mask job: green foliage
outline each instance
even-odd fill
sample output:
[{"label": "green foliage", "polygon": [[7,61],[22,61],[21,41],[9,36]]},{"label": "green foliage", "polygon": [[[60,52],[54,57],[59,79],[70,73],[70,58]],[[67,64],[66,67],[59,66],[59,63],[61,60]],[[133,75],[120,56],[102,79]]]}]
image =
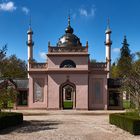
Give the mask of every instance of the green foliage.
[{"label": "green foliage", "polygon": [[11,108],[16,101],[18,93],[17,90],[12,87],[5,87],[7,86],[3,87],[4,88],[0,89],[0,109],[2,109]]},{"label": "green foliage", "polygon": [[117,65],[114,63],[113,63],[111,67],[111,78],[118,78],[119,76],[119,74],[117,73],[119,73]]},{"label": "green foliage", "polygon": [[0,48],[0,77],[13,78],[26,78],[27,76],[27,66],[26,62],[16,57],[16,55],[12,55],[8,57],[6,57],[7,45],[4,46],[4,48],[3,46],[1,50]]},{"label": "green foliage", "polygon": [[112,64],[111,71],[111,77],[114,78],[121,78],[125,77],[129,75],[132,68],[133,59],[133,55],[132,55],[130,50],[129,48],[129,44],[127,42],[126,36],[124,36],[124,39],[122,44],[123,44],[122,48],[120,50],[120,57],[118,59],[116,64],[114,63]]},{"label": "green foliage", "polygon": [[119,58],[118,64],[117,68],[118,66],[118,74],[120,78],[127,76],[130,74],[130,71],[132,67],[132,59],[128,57],[124,57],[120,59]]},{"label": "green foliage", "polygon": [[0,49],[0,78],[2,75],[2,73],[4,65],[5,57],[6,57],[7,45],[6,45],[1,48],[3,49]]},{"label": "green foliage", "polygon": [[139,135],[140,133],[140,118],[138,114],[133,112],[132,113],[130,112],[128,113],[120,113],[110,114],[109,117],[109,121],[110,123],[119,127],[122,129],[127,131],[134,135]]},{"label": "green foliage", "polygon": [[130,109],[130,101],[128,100],[123,100],[123,108],[126,109]]},{"label": "green foliage", "polygon": [[63,106],[65,109],[71,109],[73,106],[73,101],[64,101]]},{"label": "green foliage", "polygon": [[130,55],[129,43],[128,45],[126,37],[125,35],[124,38],[122,45],[123,43],[123,45],[121,49],[121,57],[130,57],[131,53]]},{"label": "green foliage", "polygon": [[7,107],[9,108],[13,108],[14,107],[14,103],[16,102],[14,102],[10,100],[11,101],[8,101]]},{"label": "green foliage", "polygon": [[128,77],[123,78],[122,83],[121,89],[119,89],[123,92],[124,91],[128,94],[130,95],[131,107],[134,107],[140,110],[140,61],[138,61],[140,60],[136,61],[132,64],[132,68],[129,75],[126,76]]},{"label": "green foliage", "polygon": [[[111,70],[111,77],[114,78],[121,78],[122,80],[122,84],[120,89],[120,93],[124,93],[125,90],[125,94],[129,95],[130,99],[130,108],[136,108],[140,110],[140,52],[136,52],[137,58],[139,58],[134,61],[133,59],[133,55],[130,53],[129,44],[127,42],[126,35],[124,38],[123,45],[121,49],[121,53],[117,63],[113,63]],[[127,105],[127,104],[124,104],[125,108],[129,107]]]},{"label": "green foliage", "polygon": [[118,65],[117,63],[118,71],[119,78],[120,76],[121,78],[126,76],[130,74],[130,71],[132,67],[132,63],[133,57],[131,53],[130,54],[129,44],[127,42],[126,35],[124,38],[123,44],[122,42],[123,45],[121,49],[120,59],[119,57],[118,61]]},{"label": "green foliage", "polygon": [[21,113],[5,112],[0,112],[0,130],[3,129],[7,128],[8,127],[15,126],[21,124],[23,121],[23,114]]},{"label": "green foliage", "polygon": [[15,55],[11,55],[11,56],[5,59],[4,63],[5,65],[2,72],[3,76],[3,77],[14,78],[23,78],[27,77],[27,69],[26,62],[22,60],[17,58]]}]

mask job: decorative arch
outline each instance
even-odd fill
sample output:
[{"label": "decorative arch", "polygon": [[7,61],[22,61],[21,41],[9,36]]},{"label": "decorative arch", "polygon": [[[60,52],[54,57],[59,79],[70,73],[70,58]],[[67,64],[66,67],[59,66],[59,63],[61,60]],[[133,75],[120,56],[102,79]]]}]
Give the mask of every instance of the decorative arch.
[{"label": "decorative arch", "polygon": [[59,99],[59,103],[60,109],[65,109],[64,106],[64,97],[65,99],[64,94],[64,90],[67,88],[69,88],[71,91],[70,95],[71,94],[70,96],[72,96],[68,98],[72,98],[71,99],[73,103],[73,105],[71,109],[75,109],[76,107],[76,88],[75,84],[71,83],[68,79],[66,82],[61,84],[60,86]]},{"label": "decorative arch", "polygon": [[76,65],[74,61],[70,60],[65,60],[60,64],[60,68],[76,68]]}]

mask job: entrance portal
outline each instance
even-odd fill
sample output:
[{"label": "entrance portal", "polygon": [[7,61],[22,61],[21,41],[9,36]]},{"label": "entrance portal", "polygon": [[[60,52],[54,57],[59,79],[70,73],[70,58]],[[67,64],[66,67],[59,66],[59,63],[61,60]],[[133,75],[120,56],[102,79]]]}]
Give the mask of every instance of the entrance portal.
[{"label": "entrance portal", "polygon": [[75,108],[75,86],[71,84],[67,83],[68,84],[64,84],[62,87],[61,85],[61,90],[60,93],[61,91],[60,96],[60,107],[63,109],[71,109]]}]

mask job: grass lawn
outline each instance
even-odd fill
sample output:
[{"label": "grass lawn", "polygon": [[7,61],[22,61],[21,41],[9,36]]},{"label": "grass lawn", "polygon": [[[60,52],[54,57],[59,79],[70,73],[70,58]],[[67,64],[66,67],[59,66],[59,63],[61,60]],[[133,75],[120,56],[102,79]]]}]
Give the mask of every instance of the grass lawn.
[{"label": "grass lawn", "polygon": [[129,109],[130,107],[130,101],[128,100],[123,100],[123,108],[125,109]]},{"label": "grass lawn", "polygon": [[63,104],[64,109],[72,109],[73,107],[73,101],[64,101]]}]

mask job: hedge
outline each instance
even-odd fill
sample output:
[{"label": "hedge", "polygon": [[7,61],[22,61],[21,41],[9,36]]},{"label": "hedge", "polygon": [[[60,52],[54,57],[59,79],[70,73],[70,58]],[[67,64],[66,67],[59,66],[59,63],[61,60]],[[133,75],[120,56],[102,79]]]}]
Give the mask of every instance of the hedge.
[{"label": "hedge", "polygon": [[23,114],[21,113],[5,112],[0,112],[0,130],[3,129],[7,128],[8,127],[15,126],[21,124],[23,121]]},{"label": "hedge", "polygon": [[133,113],[128,113],[130,114],[126,113],[113,113],[115,114],[110,114],[109,116],[109,120],[110,124],[116,125],[117,126],[124,130],[128,131],[129,132],[134,135],[139,135],[140,133],[140,117],[137,115]]}]

